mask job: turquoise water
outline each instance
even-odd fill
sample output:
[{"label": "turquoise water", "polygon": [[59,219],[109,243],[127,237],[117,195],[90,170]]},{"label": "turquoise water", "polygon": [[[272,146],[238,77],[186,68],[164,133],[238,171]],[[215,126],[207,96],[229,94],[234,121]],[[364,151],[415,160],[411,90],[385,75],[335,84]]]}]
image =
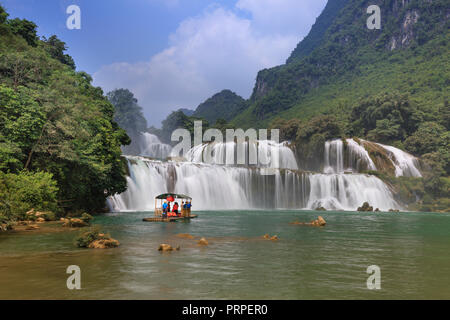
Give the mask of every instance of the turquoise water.
[{"label": "turquoise water", "polygon": [[[55,232],[0,234],[0,299],[269,299],[450,299],[450,215],[431,213],[371,213],[327,212],[319,213],[329,222],[325,228],[290,225],[292,221],[309,221],[317,218],[318,212],[298,211],[231,211],[227,212],[196,212],[200,217],[190,222],[164,223],[144,223],[141,218],[148,217],[153,213],[118,213],[96,217],[95,221],[122,243],[118,249],[102,250],[77,249],[72,242],[78,232]],[[378,265],[381,269],[381,290],[368,290],[366,286],[367,275],[366,270],[369,265]],[[78,265],[81,269],[81,290],[68,291],[66,268],[70,265]],[[195,240],[183,239],[175,236],[182,233],[208,238],[209,247],[198,247]],[[179,252],[161,253],[156,250],[161,242],[182,247]],[[262,240],[265,233],[281,237],[279,242]]]}]

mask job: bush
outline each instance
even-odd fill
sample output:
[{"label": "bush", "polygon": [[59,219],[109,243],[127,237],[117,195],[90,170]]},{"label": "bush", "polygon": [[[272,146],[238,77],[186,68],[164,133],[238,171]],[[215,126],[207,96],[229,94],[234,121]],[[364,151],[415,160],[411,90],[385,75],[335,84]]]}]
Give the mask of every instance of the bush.
[{"label": "bush", "polygon": [[0,214],[10,220],[17,220],[24,219],[27,211],[33,208],[38,211],[46,211],[48,216],[44,219],[55,219],[54,214],[47,211],[58,212],[57,197],[58,188],[50,173],[42,172],[33,172],[24,171],[17,174],[6,174],[0,171]]},{"label": "bush", "polygon": [[75,240],[75,244],[77,247],[84,248],[88,248],[91,243],[96,240],[106,240],[110,239],[110,235],[101,233],[101,230],[99,226],[93,226],[95,227],[91,227],[88,231],[84,231],[80,233],[80,234]]},{"label": "bush", "polygon": [[84,213],[82,214],[80,219],[84,222],[88,224],[91,224],[89,223],[93,220],[93,216],[91,216],[91,215],[87,213]]}]

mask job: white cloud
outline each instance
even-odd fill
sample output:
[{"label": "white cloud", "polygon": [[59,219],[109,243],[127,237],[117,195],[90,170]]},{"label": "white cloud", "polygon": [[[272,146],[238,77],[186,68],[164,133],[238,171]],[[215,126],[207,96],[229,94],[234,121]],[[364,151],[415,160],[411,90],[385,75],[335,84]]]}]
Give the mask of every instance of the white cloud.
[{"label": "white cloud", "polygon": [[[145,112],[150,124],[159,125],[169,112],[182,107],[194,108],[211,95],[223,89],[230,89],[247,98],[251,93],[256,75],[259,70],[281,64],[285,61],[300,39],[308,32],[312,22],[305,23],[302,19],[307,13],[301,14],[296,19],[294,12],[303,8],[310,14],[313,22],[323,7],[317,0],[300,1],[296,0],[238,0],[235,10],[228,10],[216,5],[208,8],[198,17],[187,19],[181,23],[175,33],[171,35],[168,48],[144,62],[136,63],[116,63],[103,67],[94,74],[95,84],[103,87],[105,91],[121,87],[127,88],[134,92]],[[251,13],[251,18],[244,18],[239,14],[241,9]],[[315,12],[311,13],[311,8],[315,8]]]}]

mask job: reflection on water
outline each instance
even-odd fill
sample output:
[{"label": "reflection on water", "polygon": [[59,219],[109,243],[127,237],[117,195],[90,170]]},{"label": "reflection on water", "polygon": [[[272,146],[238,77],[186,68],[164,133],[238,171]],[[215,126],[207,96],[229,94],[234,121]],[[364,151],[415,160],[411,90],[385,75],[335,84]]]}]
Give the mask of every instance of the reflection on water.
[{"label": "reflection on water", "polygon": [[[189,223],[145,223],[141,220],[150,213],[130,213],[110,214],[96,218],[96,222],[122,243],[119,248],[108,250],[86,250],[74,248],[73,240],[78,232],[0,234],[0,299],[268,299],[439,299],[450,299],[450,215],[426,213],[361,213],[327,212],[321,213],[329,224],[324,228],[289,225],[293,221],[310,221],[317,216],[317,212],[277,211],[229,211],[225,212],[199,212],[199,218]],[[66,286],[68,265],[79,265],[82,273],[82,290],[69,291]],[[382,291],[369,291],[366,287],[368,265],[380,265]],[[196,241],[177,237],[181,232],[206,237],[211,244],[207,247],[197,247]],[[182,246],[179,252],[163,254],[156,250],[160,242]],[[262,240],[262,234],[279,235],[281,241],[275,242]]]}]

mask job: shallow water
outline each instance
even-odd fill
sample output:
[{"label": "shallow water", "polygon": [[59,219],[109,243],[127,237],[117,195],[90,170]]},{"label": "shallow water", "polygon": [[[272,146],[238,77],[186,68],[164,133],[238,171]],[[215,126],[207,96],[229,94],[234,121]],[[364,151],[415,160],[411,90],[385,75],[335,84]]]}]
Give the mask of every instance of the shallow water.
[{"label": "shallow water", "polygon": [[[118,213],[96,217],[95,221],[122,243],[118,249],[102,250],[77,249],[72,242],[78,232],[55,232],[0,234],[0,299],[260,299],[450,299],[450,215],[431,213],[373,213],[327,212],[319,213],[329,222],[325,228],[291,225],[291,221],[311,221],[317,217],[318,212],[298,211],[224,211],[218,212],[196,212],[200,217],[190,222],[164,223],[146,223],[141,220],[153,213]],[[68,290],[66,268],[70,265],[80,265],[82,290]],[[371,265],[378,265],[381,269],[381,290],[368,290],[366,286],[368,275],[365,270]],[[206,237],[211,244],[207,247],[198,247],[195,240],[181,239],[176,234],[188,233],[198,237]],[[182,246],[179,252],[161,253],[156,250],[161,242]],[[281,237],[279,242],[262,240],[265,233]]]}]

